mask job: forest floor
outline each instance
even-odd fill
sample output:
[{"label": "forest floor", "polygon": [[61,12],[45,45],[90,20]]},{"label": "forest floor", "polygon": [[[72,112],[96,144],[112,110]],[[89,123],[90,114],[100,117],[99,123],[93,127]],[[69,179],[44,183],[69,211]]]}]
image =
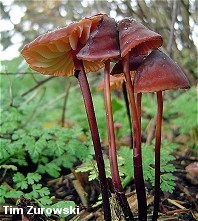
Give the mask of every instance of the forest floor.
[{"label": "forest floor", "polygon": [[[61,219],[55,215],[53,215],[49,218],[45,217],[42,215],[28,215],[22,219],[20,215],[4,214],[1,206],[0,211],[0,220],[3,221],[45,221],[59,220],[80,221],[103,221],[103,212],[101,203],[97,203],[97,199],[100,189],[97,181],[88,182],[88,173],[76,173],[73,171],[63,171],[68,174],[57,179],[53,179],[45,176],[43,185],[48,187],[51,191],[52,195],[56,197],[59,201],[64,200],[73,200],[80,209],[80,213],[74,216],[69,216],[65,219]],[[176,185],[175,190],[171,193],[165,192],[161,193],[160,208],[158,221],[174,221],[178,220],[185,221],[194,221],[198,220],[198,177],[187,172],[185,168],[190,164],[198,161],[195,157],[193,157],[190,149],[185,150],[181,150],[173,153],[176,159],[172,162],[177,170],[174,174]],[[132,181],[126,189],[126,194],[132,211],[134,215],[135,220],[137,220],[137,199],[136,197],[134,181]],[[153,200],[153,189],[149,183],[145,183],[147,192],[148,216],[148,221],[152,220]],[[112,194],[111,202],[114,209],[112,221],[124,221],[121,215],[118,211],[118,207],[116,205],[116,201]],[[33,204],[27,199],[22,199],[20,203],[25,207]],[[7,205],[15,206],[14,202],[9,202]]]}]

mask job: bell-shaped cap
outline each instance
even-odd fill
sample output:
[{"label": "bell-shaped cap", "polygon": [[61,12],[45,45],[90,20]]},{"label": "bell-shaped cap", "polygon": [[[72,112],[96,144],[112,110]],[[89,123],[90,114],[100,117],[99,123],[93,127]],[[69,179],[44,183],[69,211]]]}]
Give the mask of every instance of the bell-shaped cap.
[{"label": "bell-shaped cap", "polygon": [[[125,78],[123,77],[115,77],[111,75],[110,76],[110,90],[117,90],[122,88],[122,85],[125,80]],[[104,91],[104,78],[98,85],[96,88],[97,91]]]},{"label": "bell-shaped cap", "polygon": [[[129,61],[129,70],[132,71],[136,71],[146,57],[146,55],[140,55],[136,57],[130,56]],[[111,75],[116,76],[122,76],[123,74],[123,67],[122,60],[118,61],[113,67],[111,73]]]},{"label": "bell-shaped cap", "polygon": [[163,40],[161,36],[161,35],[150,30],[143,25],[133,19],[127,18],[120,20],[118,27],[119,33],[120,48],[121,52],[121,57],[124,57],[130,50],[132,56],[136,56],[140,55],[145,54],[151,49],[155,49],[159,48],[162,44]]},{"label": "bell-shaped cap", "polygon": [[120,57],[120,51],[119,46],[118,35],[117,24],[113,18],[107,17],[103,17],[98,24],[94,31],[91,33],[89,38],[85,46],[81,49],[77,55],[77,58],[80,59],[90,61],[102,61],[115,58]]},{"label": "bell-shaped cap", "polygon": [[137,70],[135,77],[134,86],[134,90],[136,93],[145,92],[154,92],[180,88],[181,89],[186,89],[190,88],[190,85],[188,80],[186,76],[176,62],[175,63],[172,59],[162,52],[158,50],[153,50],[148,56],[139,67]]},{"label": "bell-shaped cap", "polygon": [[[71,52],[76,50],[78,44],[85,44],[87,41],[91,32],[96,27],[98,23],[103,17],[108,16],[105,14],[98,14],[88,18],[83,19],[78,22],[73,23],[66,27],[62,28],[56,30],[42,35],[38,37],[33,41],[24,47],[21,52],[27,62],[33,70],[46,74],[52,75],[59,76],[63,75],[70,76],[74,75],[74,65]],[[102,62],[86,62],[85,60],[84,64],[86,72],[95,71],[99,69],[103,66]]]}]

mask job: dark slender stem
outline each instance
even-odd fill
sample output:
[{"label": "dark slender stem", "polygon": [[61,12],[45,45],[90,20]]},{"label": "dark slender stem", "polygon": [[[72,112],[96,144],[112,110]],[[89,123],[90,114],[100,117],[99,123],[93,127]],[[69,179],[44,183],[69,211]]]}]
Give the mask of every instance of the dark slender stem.
[{"label": "dark slender stem", "polygon": [[125,195],[120,179],[117,161],[117,154],[115,137],[114,126],[113,118],[111,101],[110,86],[110,59],[105,62],[104,83],[104,93],[106,112],[106,117],[108,133],[109,149],[110,166],[111,170],[113,184],[116,195],[125,216],[125,219],[129,221],[130,220],[134,220],[133,217],[132,213]]},{"label": "dark slender stem", "polygon": [[107,183],[105,171],[104,161],[103,158],[101,144],[95,115],[94,108],[92,98],[89,86],[86,75],[84,69],[82,61],[76,60],[78,59],[73,58],[76,71],[75,75],[79,82],[83,97],[87,115],[88,120],[94,147],[95,152],[95,156],[98,168],[100,184],[103,202],[104,216],[105,221],[111,221],[111,214],[110,210],[109,197]]},{"label": "dark slender stem", "polygon": [[132,129],[131,116],[128,97],[126,86],[126,82],[124,81],[122,85],[122,89],[124,97],[126,109],[129,122],[130,131],[131,135],[130,133],[131,148],[133,148],[133,140]]},{"label": "dark slender stem", "polygon": [[160,196],[160,155],[161,137],[162,118],[163,108],[163,102],[162,91],[158,91],[160,92],[157,92],[157,105],[158,103],[157,112],[156,130],[155,147],[155,187],[154,206],[154,210],[153,214],[152,221],[157,221],[158,215],[159,204]]},{"label": "dark slender stem", "polygon": [[64,127],[65,123],[65,115],[66,107],[67,99],[69,94],[69,90],[71,85],[70,81],[66,86],[65,89],[65,93],[66,91],[64,98],[62,112],[61,122],[61,126]]},{"label": "dark slender stem", "polygon": [[141,143],[141,138],[139,121],[136,106],[134,95],[134,88],[131,79],[129,68],[129,54],[127,54],[122,60],[123,64],[123,68],[126,81],[127,90],[128,90],[129,97],[132,113],[132,118],[133,138],[133,151],[134,171],[136,189],[138,201],[138,215],[139,221],[146,221],[147,219],[147,208],[146,197],[144,181],[143,176],[142,160]]}]

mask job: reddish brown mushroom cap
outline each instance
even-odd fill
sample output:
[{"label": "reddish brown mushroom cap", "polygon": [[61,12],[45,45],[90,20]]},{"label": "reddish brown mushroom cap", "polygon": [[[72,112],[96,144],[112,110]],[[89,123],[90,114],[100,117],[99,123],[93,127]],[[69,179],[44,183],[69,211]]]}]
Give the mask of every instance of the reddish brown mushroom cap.
[{"label": "reddish brown mushroom cap", "polygon": [[[140,55],[136,57],[130,56],[129,61],[129,70],[132,71],[136,71],[137,69],[141,64],[146,57],[146,55]],[[121,73],[123,76],[123,67],[122,60],[118,61],[113,67],[112,72],[111,70],[111,75],[118,76],[120,76]]]},{"label": "reddish brown mushroom cap", "polygon": [[[91,31],[96,27],[98,23],[106,14],[100,14],[87,18],[85,18],[76,23],[71,24],[65,28],[58,29],[54,31],[45,34],[38,37],[33,41],[25,46],[22,50],[22,54],[32,69],[44,74],[48,74],[58,76],[63,75],[72,76],[74,69],[74,65],[71,52],[76,50],[78,44],[85,44],[89,37]],[[95,71],[99,69],[103,66],[102,62],[86,62],[85,60],[84,64],[86,72]]]},{"label": "reddish brown mushroom cap", "polygon": [[[114,90],[121,89],[122,87],[122,85],[125,79],[124,77],[115,77],[110,75],[110,90]],[[96,88],[97,91],[104,91],[104,78],[98,85]]]},{"label": "reddish brown mushroom cap", "polygon": [[119,31],[120,48],[121,52],[121,57],[124,57],[130,50],[132,56],[136,56],[140,55],[145,54],[151,49],[155,49],[160,47],[162,44],[163,40],[161,36],[161,35],[150,30],[143,25],[139,23],[133,19],[127,18],[120,20],[118,27]]},{"label": "reddish brown mushroom cap", "polygon": [[154,50],[154,51],[149,54],[149,55],[138,68],[135,76],[134,87],[134,89],[136,93],[145,92],[154,92],[167,90],[180,88],[183,89],[187,89],[191,87],[187,78],[181,69],[176,62],[175,63],[172,59],[162,52],[158,50]]},{"label": "reddish brown mushroom cap", "polygon": [[78,60],[79,59],[91,61],[103,61],[109,59],[116,58],[120,56],[120,51],[119,46],[118,35],[117,24],[114,19],[113,19],[109,17],[103,17],[95,29],[90,35],[89,39],[86,44],[79,52],[77,55]]}]

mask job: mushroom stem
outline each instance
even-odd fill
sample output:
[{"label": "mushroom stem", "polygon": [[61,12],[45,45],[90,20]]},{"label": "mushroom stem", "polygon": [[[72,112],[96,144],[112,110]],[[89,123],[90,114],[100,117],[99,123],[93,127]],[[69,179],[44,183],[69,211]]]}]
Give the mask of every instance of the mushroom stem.
[{"label": "mushroom stem", "polygon": [[161,137],[162,118],[163,108],[163,100],[162,91],[158,91],[157,94],[157,114],[156,129],[155,148],[155,187],[154,206],[154,210],[153,214],[152,221],[157,221],[158,215],[159,204],[160,196],[160,155]]},{"label": "mushroom stem", "polygon": [[130,136],[131,148],[133,148],[133,139],[132,130],[131,115],[129,105],[128,94],[127,96],[126,82],[124,81],[122,85],[122,89],[124,97],[126,109],[129,122],[130,132]]},{"label": "mushroom stem", "polygon": [[132,117],[133,139],[133,152],[134,170],[135,182],[138,201],[138,215],[139,221],[146,221],[147,219],[147,208],[146,197],[144,181],[143,176],[142,162],[141,141],[141,137],[139,121],[136,105],[134,95],[134,87],[132,83],[129,68],[129,53],[125,56],[124,56],[122,60],[123,64],[123,68],[126,81],[127,90],[128,90],[132,113]]},{"label": "mushroom stem", "polygon": [[74,58],[73,59],[76,70],[75,73],[75,77],[78,79],[83,97],[87,115],[88,120],[92,138],[95,153],[95,157],[97,164],[98,168],[100,185],[101,189],[103,204],[104,213],[104,217],[105,221],[111,221],[111,214],[110,209],[109,198],[107,182],[106,178],[104,160],[103,158],[101,145],[96,118],[91,94],[89,86],[82,61],[83,60],[78,60]]},{"label": "mushroom stem", "polygon": [[115,137],[114,126],[113,118],[111,101],[110,86],[110,60],[105,61],[104,81],[104,93],[106,112],[106,120],[108,132],[109,150],[110,165],[112,177],[113,184],[116,195],[125,216],[125,219],[129,221],[130,219],[130,221],[134,220],[133,217],[132,213],[125,195],[120,179],[117,161],[117,154]]}]

